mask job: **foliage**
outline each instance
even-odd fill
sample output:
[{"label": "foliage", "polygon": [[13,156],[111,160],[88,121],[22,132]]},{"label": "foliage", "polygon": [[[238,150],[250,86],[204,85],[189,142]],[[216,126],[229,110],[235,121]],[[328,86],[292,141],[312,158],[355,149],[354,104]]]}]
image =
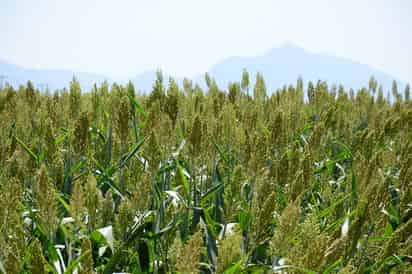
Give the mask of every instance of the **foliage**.
[{"label": "foliage", "polygon": [[0,273],[243,273],[392,273],[412,271],[412,107],[408,85],[403,96],[394,81],[391,101],[385,98],[382,89],[374,78],[370,79],[368,87],[355,91],[334,86],[330,87],[325,82],[309,83],[305,91],[302,78],[298,79],[296,86],[286,86],[272,93],[267,91],[262,75],[257,74],[255,87],[249,87],[249,74],[244,69],[240,82],[231,83],[227,90],[221,90],[210,76],[206,74],[207,90],[203,90],[185,78],[183,91],[172,78],[166,87],[160,70],[151,93],[146,95],[135,91],[133,84],[121,85],[104,83],[90,91],[82,91],[78,80],[72,79],[69,89],[42,94],[30,83],[17,89],[6,85],[0,92],[0,269]]}]

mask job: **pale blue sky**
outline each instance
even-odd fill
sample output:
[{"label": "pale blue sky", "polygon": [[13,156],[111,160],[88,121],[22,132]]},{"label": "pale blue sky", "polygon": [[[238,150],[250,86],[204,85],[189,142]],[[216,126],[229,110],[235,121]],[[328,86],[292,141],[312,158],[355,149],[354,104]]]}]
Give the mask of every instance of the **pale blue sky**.
[{"label": "pale blue sky", "polygon": [[102,73],[114,77],[132,76],[144,71],[160,68],[177,76],[192,76],[204,72],[213,64],[227,57],[261,55],[268,49],[287,43],[294,43],[310,51],[343,57],[378,68],[405,81],[412,81],[412,3],[407,0],[341,0],[290,0],[286,1],[268,0],[209,0],[205,1],[187,0],[120,0],[114,1],[92,0],[0,0],[0,58],[13,63],[33,68],[61,68],[81,71]]}]

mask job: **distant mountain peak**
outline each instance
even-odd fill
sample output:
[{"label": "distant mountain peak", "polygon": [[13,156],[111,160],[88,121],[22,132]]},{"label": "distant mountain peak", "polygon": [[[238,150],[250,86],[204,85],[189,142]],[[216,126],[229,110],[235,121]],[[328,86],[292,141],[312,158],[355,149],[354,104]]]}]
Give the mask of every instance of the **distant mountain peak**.
[{"label": "distant mountain peak", "polygon": [[278,47],[282,49],[287,49],[301,51],[305,51],[305,49],[298,45],[290,42],[287,42],[280,45],[282,46]]},{"label": "distant mountain peak", "polygon": [[[230,81],[240,80],[242,69],[246,68],[251,76],[253,85],[254,76],[258,71],[263,75],[269,92],[271,92],[286,85],[295,84],[298,77],[302,77],[305,82],[311,81],[316,83],[319,80],[338,85],[342,84],[347,89],[352,88],[356,90],[368,85],[369,78],[373,75],[386,90],[390,89],[393,80],[398,81],[398,86],[403,88],[405,84],[395,77],[377,69],[371,67],[351,60],[319,53],[313,53],[293,43],[286,43],[271,49],[260,56],[244,58],[228,58],[214,65],[209,71],[220,87],[226,88]],[[200,81],[201,77],[196,79]]]},{"label": "distant mountain peak", "polygon": [[265,52],[264,56],[270,55],[274,53],[284,52],[293,53],[305,53],[306,51],[305,49],[295,44],[289,42],[287,43],[282,44],[278,47],[275,47],[270,49]]},{"label": "distant mountain peak", "polygon": [[259,57],[265,59],[269,62],[273,61],[270,59],[279,59],[279,58],[283,59],[291,57],[294,59],[311,53],[306,51],[305,49],[295,44],[291,43],[286,43],[279,46],[280,47],[275,47],[268,50],[262,55]]},{"label": "distant mountain peak", "polygon": [[[405,84],[394,77],[372,67],[345,59],[323,54],[313,53],[293,43],[286,43],[266,51],[262,56],[248,57],[230,57],[212,66],[208,71],[222,89],[227,88],[229,82],[241,80],[242,71],[245,67],[251,75],[251,87],[257,72],[263,73],[269,93],[283,86],[296,83],[297,78],[301,76],[305,82],[311,81],[315,83],[319,80],[326,81],[330,84],[344,85],[347,89],[352,88],[356,90],[367,86],[369,78],[373,75],[386,91],[390,90],[393,79],[397,80],[399,89],[403,89]],[[120,79],[111,79],[103,75],[62,70],[32,69],[14,65],[6,61],[0,61],[0,75],[8,76],[5,81],[16,87],[30,80],[35,84],[47,85],[52,90],[67,87],[74,74],[85,90],[89,90],[95,83],[100,83],[106,80],[111,83]],[[130,79],[135,85],[137,90],[150,91],[156,76],[156,71],[146,71]],[[204,82],[204,73],[196,77],[192,78],[193,82],[205,87]],[[179,83],[183,79],[175,78]],[[164,75],[166,85],[168,78]],[[118,83],[125,83],[121,79]]]}]

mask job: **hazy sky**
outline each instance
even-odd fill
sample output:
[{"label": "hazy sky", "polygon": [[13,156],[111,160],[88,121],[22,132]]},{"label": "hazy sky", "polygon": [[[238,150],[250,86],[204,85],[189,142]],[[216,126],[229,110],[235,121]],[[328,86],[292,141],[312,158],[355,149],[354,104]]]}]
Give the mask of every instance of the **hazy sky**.
[{"label": "hazy sky", "polygon": [[187,0],[119,0],[115,1],[93,0],[0,0],[0,58],[16,64],[38,68],[60,68],[101,73],[114,77],[131,76],[144,71],[160,68],[177,76],[192,76],[206,71],[211,65],[227,57],[261,55],[268,49],[287,43],[294,43],[310,51],[344,57],[375,67],[406,81],[412,81],[412,2],[408,0],[299,0],[252,0],[209,0],[205,1]]}]

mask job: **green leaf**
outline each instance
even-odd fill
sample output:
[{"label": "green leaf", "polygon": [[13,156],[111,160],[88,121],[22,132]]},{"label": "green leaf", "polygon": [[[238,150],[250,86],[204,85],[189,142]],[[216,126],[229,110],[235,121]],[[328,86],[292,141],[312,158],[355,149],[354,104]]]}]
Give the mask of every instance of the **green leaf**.
[{"label": "green leaf", "polygon": [[319,213],[319,217],[322,218],[327,216],[332,213],[332,210],[339,205],[345,201],[350,196],[346,195],[331,205],[327,208],[323,210]]},{"label": "green leaf", "polygon": [[177,170],[176,179],[178,183],[182,184],[185,192],[186,197],[189,197],[190,193],[190,188],[189,183],[183,170],[183,168],[177,161]]},{"label": "green leaf", "polygon": [[204,205],[206,201],[207,201],[215,195],[225,184],[224,183],[220,183],[212,187],[204,194],[202,196],[200,200],[200,202],[203,206]]},{"label": "green leaf", "polygon": [[48,253],[48,257],[50,261],[54,262],[59,260],[58,254],[54,246],[47,235],[45,234],[40,225],[37,225],[33,232],[33,235],[39,239],[39,240],[46,249],[47,253]]},{"label": "green leaf", "polygon": [[241,231],[248,231],[248,228],[250,224],[251,220],[251,216],[250,212],[249,212],[245,210],[241,210],[243,211],[239,212],[238,216],[240,228],[243,230]]},{"label": "green leaf", "polygon": [[338,260],[326,268],[323,272],[323,274],[326,274],[333,273],[333,271],[335,271],[338,265],[340,265],[342,262],[342,258],[339,258]]},{"label": "green leaf", "polygon": [[226,270],[225,270],[224,274],[233,274],[240,273],[242,269],[242,265],[243,261],[242,259],[240,260],[235,264],[230,267]]},{"label": "green leaf", "polygon": [[[205,223],[202,217],[199,219],[201,219],[200,224],[205,228],[204,230],[204,234],[206,242],[207,251],[210,263],[215,266],[216,266],[217,262],[217,254],[216,235],[216,231],[214,231],[214,228],[213,221],[206,218],[206,222],[210,221],[213,223]],[[205,214],[206,216],[206,211]]]},{"label": "green leaf", "polygon": [[58,202],[62,205],[65,211],[70,212],[71,212],[70,207],[66,201],[65,202],[64,198],[62,194],[55,193],[56,198]]},{"label": "green leaf", "polygon": [[86,163],[86,159],[81,159],[78,163],[71,168],[69,172],[70,176],[71,176],[80,170],[84,167]]},{"label": "green leaf", "polygon": [[146,138],[144,138],[138,142],[131,150],[121,161],[118,166],[118,169],[120,169],[124,167],[128,162],[138,151],[143,144],[145,142]]},{"label": "green leaf", "polygon": [[136,99],[129,95],[128,96],[129,98],[132,103],[136,108],[138,112],[144,116],[146,119],[147,117],[147,115],[144,109]]},{"label": "green leaf", "polygon": [[352,202],[353,200],[354,205],[357,205],[358,201],[358,192],[357,179],[354,171],[352,166],[351,171],[352,175],[351,186]]},{"label": "green leaf", "polygon": [[355,210],[340,218],[334,222],[324,229],[325,233],[326,232],[334,231],[339,225],[339,227],[344,223],[345,219],[350,218],[356,215],[357,214],[357,210]]},{"label": "green leaf", "polygon": [[220,156],[221,156],[225,163],[229,163],[229,161],[226,155],[214,140],[213,143],[213,144],[218,152]]},{"label": "green leaf", "polygon": [[89,250],[85,251],[87,252],[82,253],[79,257],[74,260],[71,261],[66,270],[64,273],[66,274],[70,274],[74,272],[73,271],[77,269],[81,262],[89,255],[91,251]]},{"label": "green leaf", "polygon": [[68,138],[69,134],[67,131],[63,131],[63,133],[55,138],[54,141],[55,145],[60,145],[62,143]]},{"label": "green leaf", "polygon": [[267,265],[259,264],[249,264],[244,270],[244,272],[249,273],[254,273],[258,274],[262,273],[266,273],[266,271],[270,270],[271,267]]},{"label": "green leaf", "polygon": [[121,192],[120,188],[115,184],[113,180],[109,179],[111,180],[104,180],[101,185],[101,186],[105,185],[109,186],[112,190],[114,194],[120,196],[123,200],[124,196]]},{"label": "green leaf", "polygon": [[215,222],[210,215],[209,212],[210,211],[212,207],[211,207],[207,209],[203,209],[204,221],[202,217],[200,218],[203,220],[213,237],[216,238],[217,236],[217,232],[215,228],[215,226],[219,225],[219,223]]},{"label": "green leaf", "polygon": [[38,162],[39,158],[25,143],[16,136],[14,136],[15,139],[23,148],[30,156],[31,157],[37,162]]}]

